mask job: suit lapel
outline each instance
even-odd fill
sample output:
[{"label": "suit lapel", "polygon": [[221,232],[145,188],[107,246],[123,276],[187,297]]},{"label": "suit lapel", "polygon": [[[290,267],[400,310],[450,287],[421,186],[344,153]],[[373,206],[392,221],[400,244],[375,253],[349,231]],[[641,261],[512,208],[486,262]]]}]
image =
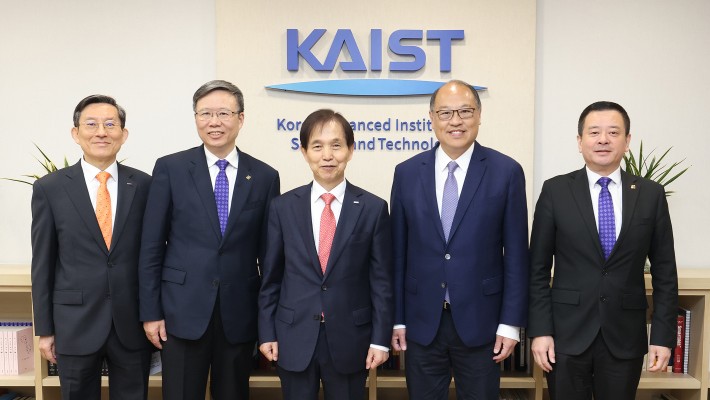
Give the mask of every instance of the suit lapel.
[{"label": "suit lapel", "polygon": [[452,224],[449,236],[449,242],[454,235],[474,197],[479,187],[487,168],[487,156],[483,147],[474,141],[474,149],[472,153],[471,160],[466,175]]},{"label": "suit lapel", "polygon": [[119,239],[126,222],[136,190],[136,185],[133,179],[133,175],[124,167],[120,164],[118,164],[117,201],[117,207],[112,235],[111,250],[114,249]]},{"label": "suit lapel", "polygon": [[604,257],[599,238],[598,231],[596,224],[589,186],[589,182],[587,177],[586,168],[583,167],[575,176],[570,187],[574,199],[583,221],[591,238],[597,253],[601,260],[604,260]]},{"label": "suit lapel", "polygon": [[364,206],[359,199],[362,194],[362,190],[348,182],[346,185],[346,189],[340,214],[328,261],[324,281],[331,274],[334,266],[343,251],[353,232],[358,220]]},{"label": "suit lapel", "polygon": [[210,223],[218,241],[221,241],[221,233],[214,194],[203,146],[200,146],[193,149],[193,156],[188,166],[188,169],[192,178],[195,189],[199,196],[208,215]]},{"label": "suit lapel", "polygon": [[314,239],[310,199],[312,183],[296,189],[292,192],[297,199],[291,205],[291,212],[295,221],[295,229],[297,229],[297,233],[303,241],[303,245],[307,252],[312,265],[315,271],[320,275],[322,273]]},{"label": "suit lapel", "polygon": [[252,167],[247,157],[237,149],[240,154],[239,156],[236,180],[235,184],[233,186],[233,195],[226,228],[225,229],[225,236],[227,236],[234,228],[236,221],[248,198],[250,192],[253,186]]},{"label": "suit lapel", "polygon": [[105,243],[96,218],[96,214],[89,195],[80,161],[73,166],[66,168],[65,172],[66,182],[64,186],[65,190],[91,235],[105,254],[108,255],[108,249]]},{"label": "suit lapel", "polygon": [[616,250],[621,244],[625,236],[629,229],[630,222],[634,212],[637,201],[639,197],[639,190],[637,187],[637,183],[638,177],[627,173],[622,170],[621,173],[622,197],[622,223],[620,232],[614,247],[610,255],[609,260],[613,257]]},{"label": "suit lapel", "polygon": [[435,174],[440,172],[435,170],[436,168],[435,157],[436,151],[439,145],[437,144],[429,153],[425,161],[420,166],[419,176],[421,181],[421,190],[423,194],[426,210],[426,214],[430,215],[432,219],[432,223],[436,230],[442,242],[445,242],[445,238],[441,221],[436,194],[436,187]]}]

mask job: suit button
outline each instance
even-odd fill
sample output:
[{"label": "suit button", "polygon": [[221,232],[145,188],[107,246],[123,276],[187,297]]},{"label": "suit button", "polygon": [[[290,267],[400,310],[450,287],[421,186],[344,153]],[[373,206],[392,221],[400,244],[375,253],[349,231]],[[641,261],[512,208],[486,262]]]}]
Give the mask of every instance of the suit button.
[{"label": "suit button", "polygon": [[608,271],[607,270],[603,270],[602,274],[603,276],[607,276],[608,275]]},{"label": "suit button", "polygon": [[326,285],[322,285],[321,288],[322,291],[326,291],[327,290],[327,286]]},{"label": "suit button", "polygon": [[600,296],[600,300],[601,302],[605,302],[607,301],[607,297],[605,296]]},{"label": "suit button", "polygon": [[442,282],[441,285],[442,288],[446,288],[447,284],[446,282]]},{"label": "suit button", "polygon": [[212,286],[216,288],[217,287],[219,286],[219,281],[220,280],[217,279],[213,280],[212,285]]},{"label": "suit button", "polygon": [[448,254],[445,254],[444,258],[447,260],[450,260],[451,257],[450,254],[446,253]]},{"label": "suit button", "polygon": [[116,265],[112,262],[108,262],[107,265],[110,269],[111,268],[115,266]]}]

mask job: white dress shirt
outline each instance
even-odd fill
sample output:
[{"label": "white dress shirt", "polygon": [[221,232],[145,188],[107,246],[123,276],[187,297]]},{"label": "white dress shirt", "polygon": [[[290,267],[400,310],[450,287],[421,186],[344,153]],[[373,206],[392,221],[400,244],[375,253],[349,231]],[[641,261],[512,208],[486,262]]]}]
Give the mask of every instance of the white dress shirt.
[{"label": "white dress shirt", "polygon": [[[228,210],[231,210],[233,195],[238,169],[238,153],[235,147],[224,159],[229,162],[229,163],[225,169],[229,187],[228,191],[229,195],[228,204]],[[213,192],[215,186],[216,178],[220,170],[216,163],[220,159],[210,152],[204,147],[205,154],[210,175]]]},{"label": "white dress shirt", "polygon": [[[622,217],[622,191],[620,167],[607,176],[612,180],[607,186],[611,196],[614,210],[615,226],[615,230],[616,238],[618,238],[621,229]],[[597,228],[598,230],[599,224],[598,209],[599,195],[601,191],[601,187],[597,182],[602,176],[592,171],[587,167],[587,174],[594,213]]]},{"label": "white dress shirt", "polygon": [[[94,211],[96,212],[97,194],[100,183],[96,177],[96,176],[101,170],[85,161],[82,156],[81,165],[85,181]],[[107,186],[111,202],[111,214],[112,220],[111,228],[112,232],[115,224],[116,210],[117,206],[118,174],[117,162],[115,161],[103,171],[110,173],[110,177],[107,181]]]},{"label": "white dress shirt", "polygon": [[[329,193],[335,196],[335,198],[331,203],[331,209],[335,217],[336,223],[336,233],[337,231],[337,225],[342,208],[346,186],[346,180],[344,180],[330,191],[325,190],[322,186],[315,181],[313,181],[311,189],[311,209],[312,229],[317,253],[319,251],[318,246],[320,235],[320,226],[321,216],[325,206],[325,201],[320,196],[325,193]],[[370,344],[370,347],[376,349],[387,352],[390,351],[388,347],[378,345],[374,344]]]}]

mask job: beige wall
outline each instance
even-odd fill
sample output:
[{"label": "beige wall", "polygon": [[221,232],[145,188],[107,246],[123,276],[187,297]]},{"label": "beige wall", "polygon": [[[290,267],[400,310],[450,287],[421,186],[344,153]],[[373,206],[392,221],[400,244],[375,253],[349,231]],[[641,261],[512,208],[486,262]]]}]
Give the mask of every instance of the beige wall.
[{"label": "beige wall", "polygon": [[[246,124],[238,140],[240,148],[274,165],[281,173],[283,191],[310,182],[312,176],[300,153],[289,148],[289,140],[299,133],[276,132],[276,118],[302,120],[317,108],[331,108],[341,112],[348,120],[384,120],[388,118],[413,121],[428,117],[429,96],[373,98],[299,94],[264,89],[266,85],[322,79],[383,78],[445,81],[454,78],[490,88],[481,94],[483,105],[479,142],[509,154],[522,164],[528,176],[532,176],[534,109],[535,1],[470,1],[433,8],[431,3],[404,1],[317,2],[304,6],[285,0],[251,3],[248,8],[233,0],[217,0],[217,76],[235,82],[245,92]],[[463,29],[466,38],[452,46],[452,68],[450,74],[439,71],[439,46],[426,42],[427,66],[416,73],[388,72],[388,54],[383,54],[383,70],[379,72],[345,72],[338,68],[332,72],[316,72],[302,61],[299,72],[288,72],[286,66],[286,31],[290,28],[299,29],[302,41],[315,27],[328,30],[314,48],[314,53],[323,61],[338,28],[351,29],[364,59],[368,64],[370,29],[383,29],[385,53],[390,32],[401,29]],[[356,151],[345,176],[358,185],[388,200],[394,166],[420,151]],[[382,137],[420,140],[433,137],[433,132],[385,133],[355,131],[356,140]],[[339,60],[350,59],[342,54]]]}]

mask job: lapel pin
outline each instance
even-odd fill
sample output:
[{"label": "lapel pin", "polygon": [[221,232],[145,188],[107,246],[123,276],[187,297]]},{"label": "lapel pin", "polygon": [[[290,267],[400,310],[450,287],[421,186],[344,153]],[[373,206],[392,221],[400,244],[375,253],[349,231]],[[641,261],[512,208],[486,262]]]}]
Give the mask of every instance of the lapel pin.
[{"label": "lapel pin", "polygon": [[133,184],[134,183],[130,182],[125,183],[130,186],[133,186]]},{"label": "lapel pin", "polygon": [[249,176],[248,174],[246,177],[247,180],[250,180],[251,178],[250,174]]},{"label": "lapel pin", "polygon": [[352,202],[355,204],[359,204],[359,201],[355,200]]},{"label": "lapel pin", "polygon": [[630,189],[634,190],[635,188],[636,190],[636,185],[634,184],[633,183],[630,187]]}]

